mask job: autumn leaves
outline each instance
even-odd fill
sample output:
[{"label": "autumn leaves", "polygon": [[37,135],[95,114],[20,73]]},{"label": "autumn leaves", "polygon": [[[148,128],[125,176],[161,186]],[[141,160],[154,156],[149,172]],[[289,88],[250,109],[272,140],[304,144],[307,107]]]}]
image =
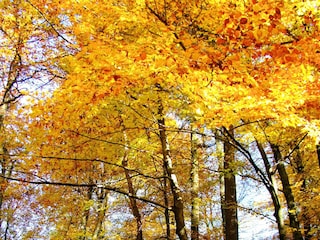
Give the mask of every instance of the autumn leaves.
[{"label": "autumn leaves", "polygon": [[[21,49],[19,67],[14,69],[16,76],[24,74],[25,79],[42,80],[53,84],[42,91],[49,91],[51,97],[38,101],[39,94],[30,92],[29,97],[34,99],[24,111],[17,105],[18,121],[1,123],[2,145],[4,180],[13,168],[15,178],[32,183],[40,183],[32,198],[19,199],[26,205],[32,204],[32,210],[41,212],[44,220],[47,214],[56,239],[103,239],[130,239],[156,239],[162,237],[173,239],[176,233],[180,239],[222,238],[224,227],[228,240],[238,238],[236,213],[237,201],[235,192],[237,171],[249,171],[247,175],[266,183],[275,212],[281,239],[295,232],[295,239],[301,239],[301,234],[312,237],[317,235],[317,219],[312,218],[314,212],[305,211],[292,217],[295,207],[306,202],[316,201],[313,191],[319,189],[313,183],[318,181],[317,170],[310,167],[317,161],[315,150],[315,138],[319,133],[319,53],[318,11],[311,5],[302,5],[297,1],[168,1],[117,1],[112,3],[102,0],[94,2],[82,1],[55,1],[27,4],[21,3],[3,11],[15,11],[16,20],[3,18],[5,28],[14,28],[13,22],[29,25],[30,35],[16,28],[13,36],[8,37],[8,44],[16,35],[23,37],[25,42],[36,40],[35,49],[43,48],[43,56],[33,55],[39,62],[31,61],[30,50]],[[299,153],[305,172],[296,173],[291,157]],[[1,201],[14,202],[18,200],[4,197],[15,189],[9,187],[1,192]],[[222,214],[212,207],[219,196],[221,192]],[[235,208],[225,216],[225,196]],[[216,168],[227,159],[235,170]],[[290,185],[295,182],[305,182],[306,192]],[[232,179],[226,184],[227,193],[222,191],[221,178]],[[3,143],[16,138],[18,144],[9,147]],[[6,51],[1,51],[2,59],[13,59]],[[282,216],[280,211],[286,205],[289,210],[287,216]],[[220,216],[213,229],[212,214]],[[19,161],[8,155],[21,152]],[[11,213],[9,207],[2,212],[9,219]],[[226,221],[234,224],[231,230],[222,223]],[[280,184],[285,194],[279,194],[276,183]],[[27,13],[25,18],[19,18],[19,11]],[[127,211],[117,223],[115,217]],[[285,204],[289,201],[298,203],[292,207]],[[28,58],[28,71],[22,72]],[[268,213],[266,205],[258,209]],[[16,78],[15,86],[20,87],[20,80]],[[54,213],[49,211],[50,206],[56,208]],[[16,134],[12,135],[9,129],[15,129]],[[268,172],[270,167],[274,168],[273,173]],[[14,222],[15,229],[20,223]],[[61,36],[71,40],[66,42]]]}]

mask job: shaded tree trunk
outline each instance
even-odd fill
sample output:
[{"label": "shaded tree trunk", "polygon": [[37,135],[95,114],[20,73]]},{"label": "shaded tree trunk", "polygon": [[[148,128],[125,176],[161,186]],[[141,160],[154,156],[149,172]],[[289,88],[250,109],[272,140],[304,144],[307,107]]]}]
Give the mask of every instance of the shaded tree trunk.
[{"label": "shaded tree trunk", "polygon": [[222,135],[221,137],[219,133],[216,133],[215,140],[215,144],[218,161],[219,181],[219,185],[220,205],[220,209],[221,213],[222,225],[220,236],[221,239],[225,239],[226,235],[225,209],[224,207],[225,199],[225,193],[224,174],[224,141]]},{"label": "shaded tree trunk", "polygon": [[[2,154],[0,162],[1,171],[1,175],[5,177],[10,177],[11,174],[10,173],[8,174],[7,166],[9,162],[9,160],[7,148],[6,148],[4,143],[3,143],[0,150],[1,151],[0,153]],[[4,178],[0,178],[0,209],[1,211],[4,197],[4,193],[7,187],[7,180]],[[1,129],[2,129],[1,125],[0,128]],[[1,224],[1,219],[0,222]]]},{"label": "shaded tree trunk", "polygon": [[[127,146],[128,144],[127,136],[125,130],[124,131],[124,136],[125,144],[124,155],[122,161],[122,165],[124,168],[125,175],[128,187],[128,190],[130,194],[130,196],[135,196],[136,194],[130,174],[130,173],[127,168],[128,166],[128,156],[129,150]],[[129,197],[131,211],[136,221],[137,230],[136,236],[136,240],[143,240],[143,239],[142,218],[137,204],[137,200],[135,198]]]},{"label": "shaded tree trunk", "polygon": [[286,238],[286,231],[284,223],[284,219],[278,193],[276,180],[275,179],[274,173],[272,172],[272,168],[264,149],[261,143],[256,140],[256,144],[257,146],[264,163],[265,171],[269,180],[271,186],[267,186],[267,188],[269,192],[270,193],[274,208],[274,216],[275,216],[278,228],[279,235],[279,239],[281,240],[285,240]]},{"label": "shaded tree trunk", "polygon": [[166,239],[169,240],[171,239],[171,235],[170,218],[169,202],[168,193],[169,192],[168,183],[167,174],[165,165],[163,162],[163,174],[165,177],[163,180],[163,190],[164,204],[166,207],[164,211],[166,227]]},{"label": "shaded tree trunk", "polygon": [[[219,157],[219,180],[220,198],[220,203],[222,219],[222,233],[225,240],[226,234],[226,226],[225,209],[224,205],[225,201],[225,192],[224,173],[224,161],[223,157],[221,157]],[[221,156],[222,156],[223,150],[223,146],[222,146],[220,147],[219,147],[221,154]],[[218,150],[218,146],[217,144],[217,148]]]},{"label": "shaded tree trunk", "polygon": [[229,142],[235,146],[239,152],[243,154],[250,163],[254,169],[256,173],[262,182],[269,192],[271,196],[274,205],[275,213],[275,217],[278,225],[279,235],[279,240],[286,240],[286,233],[284,223],[284,218],[282,214],[280,201],[277,189],[276,181],[274,177],[275,172],[273,172],[267,156],[261,144],[256,140],[256,142],[264,163],[265,171],[264,171],[257,165],[255,161],[252,157],[250,152],[239,142],[233,136],[228,130],[223,127],[223,134],[229,136],[227,137],[233,141]]},{"label": "shaded tree trunk", "polygon": [[[300,189],[301,193],[306,192],[307,188],[307,181],[304,175],[304,166],[299,146],[296,146],[295,149],[296,149],[296,153],[294,156],[294,162],[296,170],[303,182],[303,183]],[[311,240],[313,236],[312,235],[312,226],[310,222],[310,218],[307,213],[308,211],[307,207],[306,206],[302,206],[301,215],[301,222],[303,225],[304,240]]]},{"label": "shaded tree trunk", "polygon": [[[86,208],[83,213],[82,218],[81,228],[83,232],[84,237],[80,237],[81,240],[85,240],[88,238],[86,237],[88,229],[87,228],[90,215],[90,208]],[[89,187],[87,190],[86,195],[87,195],[86,197],[87,201],[89,201],[93,199],[93,187]],[[93,184],[93,182],[91,178],[89,180],[90,185],[91,184]]]},{"label": "shaded tree trunk", "polygon": [[301,234],[298,218],[297,210],[294,198],[290,184],[288,175],[285,168],[284,162],[283,162],[280,150],[278,146],[274,144],[270,143],[274,156],[274,158],[277,164],[277,170],[278,170],[283,189],[283,191],[286,201],[288,210],[290,225],[293,231],[293,239],[296,240],[303,240],[302,233]]},{"label": "shaded tree trunk", "polygon": [[[234,165],[235,159],[235,149],[229,141],[225,141],[224,144],[224,187],[225,193],[223,205],[223,215],[225,226],[224,224],[225,232],[225,240],[238,240],[238,227],[237,206],[236,185],[236,181]],[[229,131],[229,135],[233,136],[233,130],[224,130]],[[230,129],[233,127],[231,125]]]},{"label": "shaded tree trunk", "polygon": [[193,139],[193,135],[191,132],[191,140],[190,138],[191,144],[191,186],[192,184],[191,191],[192,206],[191,213],[191,239],[194,240],[198,240],[199,238],[199,205],[200,201],[199,194],[199,164],[195,140]]},{"label": "shaded tree trunk", "polygon": [[316,146],[317,152],[318,162],[320,168],[320,144],[317,144]]},{"label": "shaded tree trunk", "polygon": [[99,207],[98,214],[97,218],[96,223],[93,234],[93,240],[100,239],[100,234],[102,230],[102,225],[105,218],[105,216],[107,209],[108,195],[108,191],[104,189],[97,189],[100,191],[97,195],[99,203]]},{"label": "shaded tree trunk", "polygon": [[[5,84],[3,96],[0,102],[0,135],[5,135],[5,131],[4,120],[6,115],[10,109],[10,105],[22,95],[15,96],[14,92],[16,91],[14,84],[17,83],[20,75],[20,71],[19,69],[21,64],[21,55],[20,57],[21,48],[16,48],[15,55],[10,63],[6,84],[3,78],[3,84]],[[2,211],[2,206],[4,198],[4,194],[8,184],[7,180],[3,177],[10,177],[15,164],[13,161],[10,161],[9,152],[7,147],[6,138],[4,141],[0,143],[0,152],[1,156],[0,163],[1,173],[2,179],[0,176],[0,211]],[[0,217],[0,227],[2,222]],[[20,44],[21,39],[18,43]]]},{"label": "shaded tree trunk", "polygon": [[170,146],[168,141],[165,122],[163,110],[163,106],[161,102],[159,102],[159,106],[158,111],[159,117],[158,122],[159,134],[161,145],[163,158],[164,162],[165,170],[168,176],[170,184],[172,195],[173,193],[173,211],[175,219],[176,227],[176,232],[180,240],[188,240],[185,224],[184,211],[184,205],[182,196],[181,192],[176,175],[174,172],[173,163],[172,163]]}]

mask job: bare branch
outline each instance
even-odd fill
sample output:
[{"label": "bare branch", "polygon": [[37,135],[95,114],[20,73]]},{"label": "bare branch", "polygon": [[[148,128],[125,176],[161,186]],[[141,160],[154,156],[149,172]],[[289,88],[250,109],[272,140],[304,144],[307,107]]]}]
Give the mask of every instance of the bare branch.
[{"label": "bare branch", "polygon": [[239,208],[253,214],[262,216],[263,217],[273,222],[276,222],[276,220],[272,218],[268,215],[265,214],[261,212],[258,212],[257,210],[250,208],[239,205],[238,204],[238,208]]},{"label": "bare branch", "polygon": [[295,146],[288,155],[287,155],[283,158],[283,160],[288,159],[289,159],[291,155],[292,155],[295,150],[299,149],[299,146],[303,140],[307,137],[308,133],[305,133],[304,135]]},{"label": "bare branch", "polygon": [[66,42],[72,45],[72,42],[71,42],[65,38],[62,34],[60,34],[53,24],[52,24],[38,8],[28,0],[25,1],[30,4],[43,18],[50,26],[57,35]]},{"label": "bare branch", "polygon": [[[47,156],[31,156],[25,155],[25,156],[17,154],[0,154],[0,156],[19,157],[32,157],[46,159],[58,160],[65,161],[70,161],[89,162],[97,162],[113,166],[121,168],[128,171],[133,172],[137,174],[136,176],[142,176],[146,178],[149,178],[157,180],[160,179],[165,178],[165,176],[151,176],[141,172],[135,169],[130,168],[122,166],[122,165],[111,162],[104,160],[96,158],[73,158],[67,157]],[[38,176],[36,176],[39,178],[42,178]]]},{"label": "bare branch", "polygon": [[26,183],[39,185],[43,185],[62,186],[67,187],[96,188],[100,188],[114,192],[124,195],[130,198],[132,198],[151,204],[162,208],[171,210],[171,209],[159,203],[152,200],[146,198],[133,195],[124,191],[119,188],[103,185],[105,184],[89,184],[85,183],[81,184],[77,183],[59,182],[47,181],[36,181],[30,180],[11,177],[7,177],[2,175],[0,175],[0,177],[10,181],[13,181]]}]

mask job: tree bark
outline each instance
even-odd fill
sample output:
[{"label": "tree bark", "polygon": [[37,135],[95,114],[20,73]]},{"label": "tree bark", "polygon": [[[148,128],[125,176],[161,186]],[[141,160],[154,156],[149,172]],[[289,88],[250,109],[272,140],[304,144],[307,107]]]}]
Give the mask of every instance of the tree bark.
[{"label": "tree bark", "polygon": [[[17,96],[12,92],[16,91],[14,84],[17,83],[20,75],[21,55],[20,56],[21,51],[21,47],[17,47],[15,50],[15,54],[10,64],[8,74],[5,85],[4,90],[3,96],[0,102],[0,135],[5,135],[5,131],[4,120],[6,115],[10,109],[10,105],[22,95],[18,94]],[[0,178],[0,215],[2,215],[2,208],[5,192],[8,186],[8,181],[4,177],[10,177],[15,164],[10,158],[7,144],[6,139],[0,143],[0,154],[2,154],[0,161],[1,174],[2,178]],[[22,46],[22,41],[19,35],[19,39],[16,46]],[[2,223],[2,219],[0,217],[0,227]],[[3,81],[5,82],[4,78]]]},{"label": "tree bark", "polygon": [[161,145],[165,169],[169,179],[172,195],[173,193],[173,211],[175,219],[176,227],[176,233],[180,240],[188,240],[185,224],[184,211],[184,205],[182,196],[181,192],[176,175],[175,175],[172,161],[171,156],[170,146],[168,141],[165,122],[162,104],[160,100],[158,112],[159,116],[158,122],[159,134]]},{"label": "tree bark", "polygon": [[101,191],[98,194],[97,192],[97,196],[99,200],[99,205],[98,214],[97,218],[96,223],[93,234],[93,240],[97,240],[101,238],[100,234],[102,230],[102,225],[105,218],[105,216],[107,209],[108,195],[108,191],[104,189],[97,189]]},{"label": "tree bark", "polygon": [[[300,151],[300,147],[298,146],[294,148],[296,149],[296,153],[293,158],[294,159],[295,167],[298,174],[299,176],[300,174],[300,179],[303,179],[303,183],[300,189],[300,190],[302,193],[302,194],[307,191],[308,186],[307,185],[307,181],[304,175],[304,165],[302,157]],[[311,240],[313,236],[312,235],[312,225],[310,221],[310,218],[307,213],[308,211],[307,207],[304,204],[301,209],[301,218],[303,226],[304,239],[307,240]]]},{"label": "tree bark", "polygon": [[221,209],[222,221],[222,235],[224,236],[224,240],[226,237],[226,220],[225,205],[224,207],[225,201],[225,192],[224,183],[224,179],[222,175],[222,173],[220,179],[219,185],[220,183],[220,200],[221,204],[220,205]]},{"label": "tree bark", "polygon": [[[90,207],[89,207],[85,209],[84,209],[82,217],[81,227],[83,234],[83,236],[79,238],[82,240],[86,240],[88,238],[86,237],[88,229],[87,228],[90,215]],[[93,187],[89,187],[87,190],[86,195],[87,201],[89,201],[93,199]],[[92,179],[89,179],[90,184],[94,183],[93,182]]]},{"label": "tree bark", "polygon": [[168,193],[169,192],[168,183],[167,174],[165,165],[163,162],[163,170],[164,176],[166,176],[163,180],[163,190],[164,204],[166,207],[164,211],[166,227],[166,239],[169,240],[171,239],[171,235],[170,218],[169,202]]},{"label": "tree bark", "polygon": [[275,215],[278,226],[279,232],[279,240],[283,240],[287,239],[286,236],[283,217],[282,215],[281,206],[277,191],[277,187],[276,182],[274,178],[274,172],[272,172],[271,166],[269,162],[266,154],[261,144],[257,141],[256,141],[259,150],[263,159],[265,167],[265,171],[262,170],[256,163],[252,157],[250,152],[240,143],[235,139],[233,135],[223,127],[223,133],[228,136],[228,138],[232,140],[232,142],[239,152],[243,154],[248,160],[254,169],[256,173],[269,192],[271,196],[274,205],[275,211]]},{"label": "tree bark", "polygon": [[[222,142],[221,146],[217,144],[216,143],[217,152],[218,150],[218,155],[220,156],[218,160],[219,162],[219,180],[220,198],[220,204],[222,219],[222,234],[224,237],[225,240],[226,234],[226,226],[225,209],[224,205],[225,201],[225,192],[224,173],[224,155],[223,157],[224,149],[223,151],[224,142]],[[216,141],[218,141],[217,138]]]},{"label": "tree bark", "polygon": [[[224,210],[225,226],[225,240],[238,240],[238,227],[237,206],[236,185],[236,181],[234,165],[235,159],[235,150],[232,145],[229,141],[225,141],[224,144],[224,184],[225,194],[223,206]],[[233,130],[226,130],[233,137],[234,135]],[[232,126],[229,128],[232,129]]]},{"label": "tree bark", "polygon": [[270,193],[274,208],[274,216],[275,216],[278,228],[279,235],[279,239],[281,240],[285,240],[286,238],[286,231],[284,223],[284,217],[282,213],[282,210],[281,206],[277,189],[277,185],[272,168],[264,149],[261,143],[256,140],[256,144],[257,146],[264,163],[265,171],[267,174],[270,184],[269,188],[268,186],[267,188],[269,192]]},{"label": "tree bark", "polygon": [[[3,143],[0,150],[3,155],[2,154],[0,163],[1,171],[1,175],[7,177],[5,176],[9,176],[12,174],[8,174],[7,167],[9,160],[7,148],[6,148],[4,143]],[[8,183],[6,179],[4,178],[0,178],[0,210],[1,212],[4,197],[4,193],[7,187]],[[1,125],[0,128],[1,129],[2,129]],[[0,223],[2,222],[0,219]]]},{"label": "tree bark", "polygon": [[192,184],[191,191],[192,206],[191,213],[191,240],[199,240],[199,205],[200,201],[199,194],[199,164],[195,140],[193,139],[193,135],[191,132],[191,140],[190,138],[191,144],[191,186]]},{"label": "tree bark", "polygon": [[319,168],[320,166],[320,144],[317,144],[316,147],[318,160]]},{"label": "tree bark", "polygon": [[297,210],[294,198],[289,180],[288,174],[287,174],[284,163],[282,160],[281,152],[280,151],[279,146],[271,143],[270,144],[273,152],[274,158],[277,164],[277,170],[278,170],[283,189],[284,195],[286,200],[288,211],[289,216],[290,226],[293,230],[293,239],[296,240],[303,240],[302,233],[301,234],[298,218]]},{"label": "tree bark", "polygon": [[[136,221],[137,230],[136,235],[136,240],[143,240],[143,235],[142,220],[140,212],[137,204],[137,200],[135,198],[129,197],[131,211]],[[130,174],[127,168],[128,166],[128,151],[129,151],[127,146],[128,142],[127,137],[125,130],[124,131],[125,147],[124,151],[124,155],[122,161],[122,165],[124,170],[127,183],[128,187],[129,194],[134,197],[136,194]]]}]

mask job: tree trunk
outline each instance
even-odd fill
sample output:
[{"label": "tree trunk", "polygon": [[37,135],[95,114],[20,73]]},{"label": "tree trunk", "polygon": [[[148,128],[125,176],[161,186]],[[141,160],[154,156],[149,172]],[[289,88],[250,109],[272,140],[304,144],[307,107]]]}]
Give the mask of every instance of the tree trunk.
[{"label": "tree trunk", "polygon": [[[136,236],[136,240],[143,240],[142,220],[140,212],[137,204],[137,200],[134,198],[130,197],[129,199],[130,201],[130,207],[133,215],[136,221],[137,231]],[[124,167],[125,175],[128,187],[128,190],[131,196],[135,196],[136,194],[135,190],[134,189],[132,180],[129,172],[127,168],[128,166],[128,150],[127,143],[128,145],[127,136],[125,130],[124,131],[125,147],[124,151],[124,155],[122,161],[122,166]]]},{"label": "tree trunk", "polygon": [[317,152],[318,162],[320,168],[320,144],[317,144],[316,146]]},{"label": "tree trunk", "polygon": [[225,201],[225,193],[224,174],[224,141],[220,141],[222,140],[222,137],[216,133],[216,139],[215,137],[216,147],[216,152],[218,160],[219,181],[219,185],[220,205],[220,209],[221,213],[222,225],[220,236],[224,236],[221,238],[224,239],[226,238],[226,228],[225,209],[224,205]]},{"label": "tree trunk", "polygon": [[[84,209],[82,217],[81,227],[83,234],[83,236],[78,239],[85,240],[88,238],[86,237],[88,229],[87,228],[90,215],[90,207],[89,207],[85,209]],[[93,187],[89,187],[87,190],[86,195],[87,193],[86,199],[87,197],[87,201],[89,201],[93,199]],[[93,183],[92,179],[89,179],[89,183]]]},{"label": "tree trunk", "polygon": [[262,145],[256,139],[256,143],[264,163],[265,171],[267,174],[269,181],[272,184],[267,188],[269,192],[270,193],[274,208],[274,216],[275,216],[278,228],[279,235],[279,239],[281,240],[285,240],[286,238],[286,232],[284,223],[284,219],[278,193],[277,188],[277,184],[275,179],[274,174],[272,171],[271,165],[266,154],[264,149]]},{"label": "tree trunk", "polygon": [[191,215],[191,240],[199,240],[199,205],[200,201],[199,194],[199,163],[198,159],[196,146],[195,141],[193,138],[193,134],[191,132],[191,140],[190,138],[191,144],[191,186],[192,184],[191,193],[192,204]]},{"label": "tree trunk", "polygon": [[[220,203],[222,219],[222,235],[224,236],[224,240],[226,236],[226,227],[225,208],[224,206],[225,202],[225,192],[224,173],[224,167],[223,146],[216,144],[217,149],[219,157],[219,180],[220,198]],[[224,141],[222,144],[224,145]],[[217,139],[216,141],[218,141]]]},{"label": "tree trunk", "polygon": [[180,240],[188,240],[185,224],[184,213],[184,205],[181,192],[176,175],[175,175],[172,161],[170,148],[167,136],[164,116],[162,103],[160,101],[158,111],[159,117],[158,121],[159,135],[161,143],[163,157],[165,169],[169,179],[172,195],[173,193],[173,211],[175,219],[176,227],[176,232]]},{"label": "tree trunk", "polygon": [[165,164],[163,164],[163,172],[165,177],[163,180],[163,191],[164,203],[165,207],[166,207],[164,211],[166,227],[166,239],[169,240],[171,239],[171,235],[170,218],[170,214],[169,203],[168,194],[169,190],[168,185],[166,168],[165,169]]},{"label": "tree trunk", "polygon": [[[235,171],[234,167],[235,157],[235,150],[232,145],[229,141],[225,141],[224,144],[224,182],[225,194],[223,208],[224,208],[225,228],[225,240],[238,240],[238,227],[237,208],[236,185]],[[227,130],[232,137],[233,135],[233,130]],[[233,127],[231,125],[230,129]]]},{"label": "tree trunk", "polygon": [[293,239],[296,240],[303,240],[302,233],[301,233],[298,219],[297,215],[297,210],[292,191],[289,181],[289,178],[285,168],[284,161],[283,163],[281,153],[278,145],[270,144],[271,147],[274,155],[274,158],[277,164],[277,170],[278,170],[283,189],[284,194],[286,201],[288,210],[290,225],[293,231]]},{"label": "tree trunk", "polygon": [[[21,47],[15,48],[15,54],[11,62],[9,67],[8,76],[5,83],[5,79],[4,78],[2,84],[5,84],[4,91],[3,96],[0,102],[0,135],[5,135],[5,131],[4,120],[6,115],[10,109],[10,105],[18,98],[15,98],[13,92],[17,90],[15,88],[13,83],[17,83],[20,75],[21,57],[20,53],[21,51]],[[9,157],[9,152],[7,147],[6,138],[4,141],[0,143],[0,154],[2,154],[0,161],[1,174],[0,181],[0,215],[2,215],[2,208],[4,197],[5,192],[8,186],[8,181],[3,177],[10,177],[15,164]],[[22,46],[22,41],[19,36],[19,41],[17,46]],[[0,227],[2,223],[2,219],[0,217]]]},{"label": "tree trunk", "polygon": [[97,218],[96,223],[93,234],[93,238],[91,239],[96,240],[101,239],[100,236],[101,238],[100,234],[102,230],[102,225],[105,218],[105,216],[107,208],[108,198],[108,194],[107,190],[103,189],[97,189],[101,191],[98,194],[97,192],[97,196],[99,200],[99,205],[98,214]]},{"label": "tree trunk", "polygon": [[[4,177],[10,177],[11,174],[8,174],[8,169],[7,171],[9,160],[7,148],[6,148],[4,143],[3,143],[0,150],[1,151],[0,153],[2,154],[0,164],[1,171],[1,175]],[[0,178],[0,211],[2,208],[3,200],[4,196],[4,193],[7,187],[8,183],[6,179],[4,178]],[[0,222],[1,224],[1,219]],[[1,126],[0,128],[1,130]]]},{"label": "tree trunk", "polygon": [[[296,153],[294,156],[294,161],[296,170],[298,174],[299,176],[300,174],[300,179],[303,179],[303,183],[300,189],[300,190],[302,193],[302,194],[307,191],[308,186],[307,185],[307,181],[304,175],[304,165],[300,151],[300,150],[299,146],[296,147]],[[311,240],[313,236],[312,235],[312,225],[310,221],[310,216],[307,215],[308,210],[306,206],[304,204],[301,209],[301,218],[303,226],[304,239],[307,240]]]}]

